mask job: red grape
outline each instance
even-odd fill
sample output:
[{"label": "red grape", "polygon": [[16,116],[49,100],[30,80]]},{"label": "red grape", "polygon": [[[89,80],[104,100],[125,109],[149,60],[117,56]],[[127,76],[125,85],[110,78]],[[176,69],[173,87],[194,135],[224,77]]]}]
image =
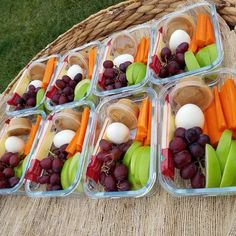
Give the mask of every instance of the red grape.
[{"label": "red grape", "polygon": [[98,159],[102,162],[105,162],[111,160],[111,154],[110,156],[109,152],[102,150],[96,155],[97,159]]},{"label": "red grape", "polygon": [[174,135],[176,137],[186,138],[185,137],[185,132],[186,130],[184,128],[180,127],[176,129]]},{"label": "red grape", "polygon": [[63,89],[64,89],[66,85],[64,81],[59,79],[57,80],[56,80],[55,84],[58,88]]},{"label": "red grape", "polygon": [[59,102],[60,95],[58,93],[54,93],[56,94],[53,94],[52,99],[52,101],[56,104],[60,103]]},{"label": "red grape", "polygon": [[13,186],[17,185],[18,181],[19,183],[19,178],[18,178],[14,176],[10,178],[9,181],[10,187],[15,187]]},{"label": "red grape", "polygon": [[4,180],[5,178],[5,176],[3,172],[0,172],[0,180]]},{"label": "red grape", "polygon": [[113,68],[114,64],[113,65],[113,61],[109,60],[105,60],[103,63],[103,67],[106,69],[111,68]]},{"label": "red grape", "polygon": [[118,81],[116,81],[115,84],[115,88],[117,89],[122,87],[122,83]]},{"label": "red grape", "polygon": [[59,99],[59,104],[64,104],[68,102],[68,101],[67,97],[63,94],[62,94]]},{"label": "red grape", "polygon": [[177,153],[185,149],[186,148],[186,144],[184,139],[180,137],[176,137],[170,142],[169,146],[170,150],[174,153]]},{"label": "red grape", "polygon": [[68,95],[66,96],[73,94],[74,92],[74,90],[70,87],[68,86],[63,89],[63,94]]},{"label": "red grape", "polygon": [[105,162],[102,166],[101,171],[107,173],[105,174],[109,174],[113,173],[114,170],[116,166],[116,162],[113,160],[109,160]]},{"label": "red grape", "polygon": [[109,69],[105,69],[103,74],[105,78],[114,78],[116,75],[115,70],[111,68],[107,68]]},{"label": "red grape", "polygon": [[118,164],[115,168],[113,173],[115,178],[119,181],[127,179],[128,175],[128,168],[123,164]]},{"label": "red grape", "polygon": [[79,73],[75,75],[74,80],[75,82],[79,83],[82,79],[83,78],[81,73]]},{"label": "red grape", "polygon": [[103,172],[101,172],[99,180],[100,184],[104,185],[105,180],[106,176],[107,175]]},{"label": "red grape", "polygon": [[174,164],[176,168],[180,169],[182,168],[187,164],[191,162],[191,157],[190,153],[186,150],[182,150],[184,151],[178,152],[179,153],[175,154],[173,160],[174,158]]},{"label": "red grape", "polygon": [[176,56],[176,61],[179,65],[179,66],[183,68],[185,65],[185,61],[184,54],[182,53],[177,53]]},{"label": "red grape", "polygon": [[7,188],[8,186],[8,182],[5,178],[5,180],[1,180],[0,183],[0,189]]},{"label": "red grape", "polygon": [[192,188],[204,188],[205,186],[205,177],[199,170],[191,180],[191,184]]},{"label": "red grape", "polygon": [[33,85],[29,85],[28,91],[29,89],[30,92],[34,92],[35,90],[35,86]]},{"label": "red grape", "polygon": [[52,186],[51,190],[55,191],[60,190],[63,188],[59,185],[55,185],[53,186]]},{"label": "red grape", "polygon": [[40,161],[40,165],[42,169],[47,170],[51,169],[52,167],[52,159],[48,157],[44,158],[44,159]]},{"label": "red grape", "polygon": [[198,135],[202,134],[202,129],[199,127],[196,126],[191,129],[194,129],[197,133]]},{"label": "red grape", "polygon": [[1,161],[6,164],[9,164],[10,158],[13,153],[9,152],[7,152],[1,157]]},{"label": "red grape", "polygon": [[123,84],[127,84],[127,79],[125,74],[123,73],[121,73],[118,78],[119,81]]},{"label": "red grape", "polygon": [[126,70],[128,67],[128,66],[132,64],[130,61],[126,61],[126,62],[120,64],[119,68],[122,72],[126,72]]},{"label": "red grape", "polygon": [[32,97],[28,99],[26,103],[28,106],[32,106],[32,107],[36,105],[36,99]]},{"label": "red grape", "polygon": [[122,180],[124,181],[119,181],[117,185],[118,191],[129,191],[131,188],[131,186],[128,180]]},{"label": "red grape", "polygon": [[67,95],[68,101],[69,102],[75,101],[74,100],[74,95],[73,94],[68,96]]},{"label": "red grape", "polygon": [[180,176],[184,179],[192,179],[196,173],[197,172],[197,168],[195,164],[191,163],[190,163],[186,165],[182,168],[181,168],[180,172]]},{"label": "red grape", "polygon": [[53,173],[50,177],[50,184],[55,185],[59,185],[60,183],[60,175],[57,173]]},{"label": "red grape", "polygon": [[104,181],[104,183],[105,191],[111,192],[109,191],[115,191],[117,190],[116,183],[116,182],[113,176],[109,175],[108,177],[107,175]]},{"label": "red grape", "polygon": [[169,72],[167,67],[166,66],[162,66],[159,73],[159,77],[161,78],[165,78],[169,76]]},{"label": "red grape", "polygon": [[164,47],[163,49],[162,47],[161,53],[161,55],[160,53],[163,62],[167,62],[168,58],[169,60],[171,56],[171,51],[168,47]]},{"label": "red grape", "polygon": [[6,168],[3,170],[3,174],[7,177],[5,178],[10,178],[14,176],[14,170],[11,168]]},{"label": "red grape", "polygon": [[13,154],[12,154],[9,161],[10,166],[15,167],[19,164],[20,160],[20,159],[17,153]]},{"label": "red grape", "polygon": [[205,147],[206,144],[210,144],[210,139],[208,135],[204,134],[200,134],[199,138],[198,138],[197,142],[204,147]]},{"label": "red grape", "polygon": [[43,184],[48,184],[50,180],[50,176],[48,175],[45,175],[38,177],[38,183]]},{"label": "red grape", "polygon": [[180,44],[176,49],[176,54],[179,53],[185,53],[188,49],[189,46],[188,43],[184,42]]},{"label": "red grape", "polygon": [[68,145],[69,144],[65,144],[61,146],[60,146],[59,150],[60,152],[64,152],[66,149]]},{"label": "red grape", "polygon": [[167,65],[168,70],[169,74],[169,75],[173,75],[177,74],[177,73],[180,68],[177,62],[175,61],[170,61]]},{"label": "red grape", "polygon": [[205,150],[201,145],[197,143],[194,143],[189,146],[189,150],[192,156],[196,158],[200,158],[204,156],[205,152]]},{"label": "red grape", "polygon": [[123,153],[123,151],[118,147],[116,147],[112,149],[111,152],[111,158],[116,161],[120,159]]},{"label": "red grape", "polygon": [[101,139],[99,143],[99,146],[102,150],[107,151],[111,150],[112,148],[112,143],[111,143],[108,141],[104,139]]},{"label": "red grape", "polygon": [[69,86],[73,89],[76,87],[77,83],[75,80],[71,80],[69,83]]},{"label": "red grape", "polygon": [[72,81],[71,78],[67,75],[63,75],[62,77],[62,81],[67,84],[69,84],[70,81]]},{"label": "red grape", "polygon": [[46,190],[48,191],[52,191],[52,187],[53,187],[51,184],[47,184]]},{"label": "red grape", "polygon": [[61,170],[63,166],[63,161],[62,160],[58,158],[54,158],[54,160],[52,162],[52,170],[56,173],[60,173]]},{"label": "red grape", "polygon": [[30,97],[30,96],[27,92],[23,94],[22,97],[25,101],[29,99]]},{"label": "red grape", "polygon": [[107,90],[111,90],[115,88],[113,85],[109,85],[104,88]]},{"label": "red grape", "polygon": [[190,144],[196,141],[197,141],[197,140],[199,137],[198,132],[193,128],[186,130],[185,135],[185,137],[188,143]]}]

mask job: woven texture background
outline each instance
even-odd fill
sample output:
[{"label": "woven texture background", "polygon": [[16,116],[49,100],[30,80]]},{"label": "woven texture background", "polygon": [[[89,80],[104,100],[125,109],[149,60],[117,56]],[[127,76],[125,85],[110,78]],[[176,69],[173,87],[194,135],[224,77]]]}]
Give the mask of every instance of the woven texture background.
[{"label": "woven texture background", "polygon": [[[185,198],[175,198],[166,193],[161,187],[158,187],[156,194],[150,197],[135,199],[105,200],[94,200],[83,198],[78,199],[74,198],[31,199],[24,196],[0,196],[0,236],[18,236],[25,235],[29,236],[40,235],[66,236],[81,235],[105,236],[116,235],[137,235],[160,236],[164,235],[173,236],[181,236],[185,235],[189,236],[200,235],[207,236],[236,235],[236,197],[232,196],[231,197]],[[223,65],[236,68],[236,32],[230,29],[223,20],[221,20],[222,34],[224,47],[225,57]],[[71,33],[60,37],[37,56],[45,55],[53,50],[58,51],[62,50],[67,50],[85,41],[82,37],[77,35],[80,41],[74,44],[70,41]],[[99,24],[104,28],[110,28],[108,32],[104,30],[104,36],[113,30],[112,26],[104,23],[103,27],[98,12],[97,21],[92,16],[95,26]],[[133,8],[137,11],[138,4],[140,15],[135,16],[136,21],[141,18],[143,9],[139,2],[128,5],[131,13]],[[153,1],[147,1],[163,5],[163,8],[170,5],[174,8],[174,4],[169,3],[173,1]],[[227,19],[229,14],[224,6],[221,13]],[[76,28],[81,27],[77,25],[72,29],[76,35]],[[57,44],[58,48],[52,47]],[[159,17],[158,12],[154,13]],[[154,17],[147,17],[148,20]],[[234,4],[235,0],[230,0]],[[150,8],[150,12],[155,11]],[[58,46],[63,44],[62,48]],[[179,3],[182,1],[175,1]],[[231,17],[230,20],[235,19]]]}]

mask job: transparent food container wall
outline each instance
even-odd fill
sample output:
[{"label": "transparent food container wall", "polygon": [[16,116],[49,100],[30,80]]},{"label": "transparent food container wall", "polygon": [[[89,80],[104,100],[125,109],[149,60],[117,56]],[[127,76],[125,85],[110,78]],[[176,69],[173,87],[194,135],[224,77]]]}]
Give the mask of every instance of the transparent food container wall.
[{"label": "transparent food container wall", "polygon": [[[92,119],[94,115],[94,105],[90,102],[83,101],[72,104],[68,104],[50,113],[47,119],[44,123],[44,126],[37,138],[37,143],[28,170],[25,188],[27,195],[34,197],[42,197],[65,196],[73,193],[78,196],[83,196],[83,190],[81,183],[85,157],[89,151],[88,142],[88,136],[93,129],[92,124]],[[49,157],[52,160],[48,167],[41,163]],[[54,160],[60,161],[60,167],[55,167]],[[56,174],[57,176],[55,181],[51,179]],[[45,176],[50,179],[45,180]]]},{"label": "transparent food container wall", "polygon": [[[179,80],[165,86],[162,90],[160,97],[160,104],[161,110],[159,120],[160,120],[159,127],[160,125],[159,141],[160,139],[159,146],[158,173],[158,177],[161,184],[163,188],[171,194],[175,196],[206,196],[229,195],[236,194],[236,186],[224,187],[218,187],[192,188],[189,180],[185,180],[180,177],[180,172],[178,169],[174,168],[171,155],[170,156],[169,143],[173,139],[175,128],[175,116],[172,108],[169,102],[169,96],[171,92],[179,82]],[[232,79],[236,84],[236,71],[232,69],[223,68],[212,72],[204,73],[197,76],[205,80],[212,91],[215,86],[220,92],[222,87],[222,86],[227,80]],[[211,144],[215,150],[218,144],[218,141],[214,146],[211,140]],[[202,166],[204,175],[206,173],[206,167]],[[213,84],[211,79],[213,76],[215,80],[214,80]],[[205,164],[206,162],[206,154],[204,157]],[[223,132],[222,129],[220,136]],[[190,90],[191,88],[190,84],[189,86]],[[223,179],[223,173],[221,177]],[[175,174],[171,177],[170,175]],[[218,117],[213,117],[216,119]]]},{"label": "transparent food container wall", "polygon": [[[51,55],[51,56],[43,58],[38,59],[28,64],[26,68],[23,72],[21,77],[15,84],[11,94],[7,95],[9,96],[7,103],[6,110],[7,114],[12,115],[20,114],[20,113],[33,110],[38,109],[44,110],[44,106],[45,94],[48,87],[53,77],[58,65],[60,59],[60,55]],[[33,85],[35,89],[30,88],[30,85]]]},{"label": "transparent food container wall", "polygon": [[[55,109],[60,105],[65,104],[72,103],[76,101],[81,101],[85,99],[89,100],[96,104],[97,98],[92,94],[92,90],[94,85],[94,74],[96,70],[97,66],[97,62],[100,51],[100,41],[95,41],[82,46],[71,50],[64,54],[61,60],[57,70],[48,90],[46,94],[46,103],[47,109],[51,111]],[[63,77],[69,76],[68,82],[67,80]]]},{"label": "transparent food container wall", "polygon": [[[112,34],[111,36],[106,39],[102,45],[102,52],[99,58],[98,64],[98,68],[96,72],[96,79],[94,87],[94,94],[100,97],[104,97],[108,95],[117,94],[126,91],[132,91],[139,88],[143,87],[149,80],[149,74],[150,74],[148,66],[146,68],[146,75],[141,81],[136,83],[132,85],[128,85],[123,87],[106,90],[102,88],[100,84],[103,79],[103,75],[104,71],[103,62],[107,60],[112,60],[114,64],[114,59],[121,55],[125,54],[129,54],[133,56],[135,62],[140,62],[144,64],[149,65],[149,62],[151,50],[151,27],[147,24],[138,26],[116,33]],[[138,55],[140,52],[140,44],[144,42],[145,46],[143,49],[143,56],[146,55],[145,59]],[[124,59],[119,59],[118,62],[124,62]],[[114,65],[113,69],[118,69],[116,65]],[[122,74],[120,70],[119,71],[118,75]],[[124,46],[125,42],[128,44]],[[117,81],[121,81],[119,78]],[[129,59],[126,57],[127,60],[131,60]]]},{"label": "transparent food container wall", "polygon": [[[133,92],[127,92],[119,95],[115,95],[106,99],[102,100],[96,109],[94,123],[95,121],[96,132],[91,133],[89,141],[89,145],[91,149],[90,155],[88,155],[87,162],[85,171],[84,184],[84,189],[85,193],[88,197],[96,199],[99,198],[112,198],[135,197],[140,197],[144,196],[148,194],[150,195],[155,192],[156,174],[157,142],[157,115],[158,111],[157,102],[157,96],[154,90],[150,88],[144,88]],[[100,181],[94,179],[96,173],[90,170],[95,167],[98,163],[95,157],[99,151],[99,143],[101,139],[104,139],[105,135],[108,125],[114,122],[114,120],[108,116],[107,112],[110,106],[113,105],[118,104],[122,99],[129,100],[136,105],[140,106],[145,99],[149,99],[151,103],[151,115],[150,119],[151,123],[150,157],[150,161],[148,165],[149,171],[146,184],[135,189],[132,189],[128,191],[119,191],[105,192],[103,186],[98,182]],[[136,128],[130,131],[132,143],[134,143],[134,139],[136,134],[137,129]],[[149,145],[144,142],[140,145],[142,149],[143,145]],[[123,155],[127,154],[127,149]],[[123,159],[119,161],[123,161]]]},{"label": "transparent food container wall", "polygon": [[23,114],[12,117],[5,115],[2,116],[0,125],[1,129],[0,136],[0,165],[1,171],[0,190],[0,194],[9,194],[13,193],[20,194],[25,194],[24,189],[22,185],[24,184],[24,179],[28,165],[35,147],[36,143],[36,137],[42,128],[42,123],[45,118],[45,113],[40,111],[30,111]]},{"label": "transparent food container wall", "polygon": [[[152,53],[152,57],[150,66],[152,67],[151,72],[152,76],[151,81],[153,84],[158,85],[165,84],[169,82],[174,81],[182,77],[200,73],[206,72],[220,66],[223,59],[223,50],[221,38],[221,34],[219,25],[215,6],[205,1],[201,1],[201,2],[183,7],[183,8],[165,16],[158,20],[152,30],[152,46],[153,44]],[[212,24],[213,30],[212,34],[215,39],[213,39],[216,46],[216,52],[214,48],[214,54],[217,53],[217,55],[212,56],[212,59],[200,63],[198,58],[202,57],[209,58],[205,54],[200,56],[197,58],[198,66],[194,66],[195,62],[191,59],[191,63],[193,67],[188,71],[186,67],[181,69],[182,71],[173,75],[171,73],[164,78],[160,78],[159,74],[161,66],[160,63],[164,66],[165,63],[162,60],[160,55],[161,53],[161,49],[168,46],[169,38],[173,29],[177,30],[181,29],[185,31],[190,35],[192,40],[196,31],[197,20],[197,16],[199,13],[203,13],[209,16],[210,21]],[[210,42],[201,48],[205,49],[207,45],[212,47],[212,42],[208,41]],[[195,48],[194,55],[195,57],[199,49]],[[183,35],[175,38],[180,40]],[[167,27],[168,25],[172,25],[172,29],[171,27]],[[207,29],[203,34],[207,33]]]}]

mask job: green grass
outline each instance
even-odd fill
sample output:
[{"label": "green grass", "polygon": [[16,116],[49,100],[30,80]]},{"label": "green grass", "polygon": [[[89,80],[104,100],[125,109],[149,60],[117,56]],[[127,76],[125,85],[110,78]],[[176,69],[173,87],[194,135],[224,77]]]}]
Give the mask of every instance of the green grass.
[{"label": "green grass", "polygon": [[120,2],[122,0],[42,0],[1,0],[0,9],[0,70],[1,74],[0,79],[0,93],[4,90],[10,82],[35,54],[45,47],[49,43],[55,39],[61,34],[90,15],[102,9]]}]

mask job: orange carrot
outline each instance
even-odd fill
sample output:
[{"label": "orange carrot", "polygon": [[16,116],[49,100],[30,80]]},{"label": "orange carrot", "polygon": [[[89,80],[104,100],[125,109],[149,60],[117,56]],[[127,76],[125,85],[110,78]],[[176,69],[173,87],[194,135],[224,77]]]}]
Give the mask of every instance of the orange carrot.
[{"label": "orange carrot", "polygon": [[189,46],[189,50],[193,52],[194,53],[196,53],[198,48],[196,41],[196,32],[195,32],[192,38],[191,42]]},{"label": "orange carrot", "polygon": [[216,110],[216,118],[218,126],[218,128],[220,131],[224,131],[227,127],[226,121],[224,115],[220,99],[218,89],[216,86],[213,89],[214,99]]},{"label": "orange carrot", "polygon": [[208,134],[210,138],[211,144],[214,146],[216,146],[220,138],[222,133],[218,128],[218,126],[216,118],[216,108],[215,103],[216,102],[212,101],[211,105],[204,111],[205,119],[206,124],[207,122]]},{"label": "orange carrot", "polygon": [[137,131],[136,135],[135,140],[139,140],[140,141],[147,137],[148,125],[148,119],[149,103],[147,98],[142,101],[142,102],[138,119],[137,127]]},{"label": "orange carrot", "polygon": [[235,106],[236,108],[236,86],[234,80],[230,79],[227,79],[224,83],[221,88],[220,97],[224,113],[228,127],[228,129],[232,129],[232,130],[236,129],[236,112],[234,108]]},{"label": "orange carrot", "polygon": [[203,130],[203,134],[205,134],[209,136],[207,124],[206,120],[204,123]]},{"label": "orange carrot", "polygon": [[25,146],[24,150],[24,154],[27,155],[29,154],[35,138],[37,132],[39,127],[39,125],[41,121],[41,117],[42,116],[38,115],[36,121],[34,125],[32,125],[32,127],[26,143]]},{"label": "orange carrot", "polygon": [[136,56],[136,60],[134,61],[138,62],[142,62],[144,57],[145,51],[146,40],[145,37],[142,37],[142,38],[139,44]]},{"label": "orange carrot", "polygon": [[138,44],[137,48],[137,52],[135,56],[134,61],[137,62],[137,59],[140,58],[140,44]]},{"label": "orange carrot", "polygon": [[152,123],[151,125],[152,121],[152,104],[153,103],[149,102],[149,108],[148,117],[149,115],[148,120],[148,127],[147,136],[144,142],[144,145],[150,145],[151,141],[151,135]]},{"label": "orange carrot", "polygon": [[80,130],[80,128],[78,128],[76,132],[76,133],[73,138],[69,144],[66,149],[67,154],[68,152],[68,157],[73,156],[76,150],[77,141],[79,136]]},{"label": "orange carrot", "polygon": [[197,19],[196,34],[196,42],[199,48],[201,48],[205,46],[206,44],[206,38],[207,22],[207,15],[202,13],[201,13],[197,15]]},{"label": "orange carrot", "polygon": [[150,42],[149,38],[146,38],[146,42],[145,46],[144,57],[142,61],[145,65],[146,63],[147,65],[148,55],[150,45]]},{"label": "orange carrot", "polygon": [[54,71],[56,58],[55,57],[51,57],[47,62],[45,71],[44,76],[42,82],[43,83],[42,87],[45,89],[46,89],[51,79],[52,75]]},{"label": "orange carrot", "polygon": [[88,72],[88,78],[91,80],[93,72],[94,67],[96,60],[96,50],[95,48],[91,48],[90,50],[89,48],[89,57],[88,61],[89,59]]},{"label": "orange carrot", "polygon": [[206,45],[212,44],[215,43],[215,40],[213,27],[209,16],[207,14],[207,23],[206,30],[207,28],[206,33]]},{"label": "orange carrot", "polygon": [[88,123],[90,111],[91,110],[87,107],[85,107],[83,112],[82,115],[80,129],[79,135],[77,140],[77,144],[76,151],[77,151],[81,152],[83,145],[85,135]]}]

